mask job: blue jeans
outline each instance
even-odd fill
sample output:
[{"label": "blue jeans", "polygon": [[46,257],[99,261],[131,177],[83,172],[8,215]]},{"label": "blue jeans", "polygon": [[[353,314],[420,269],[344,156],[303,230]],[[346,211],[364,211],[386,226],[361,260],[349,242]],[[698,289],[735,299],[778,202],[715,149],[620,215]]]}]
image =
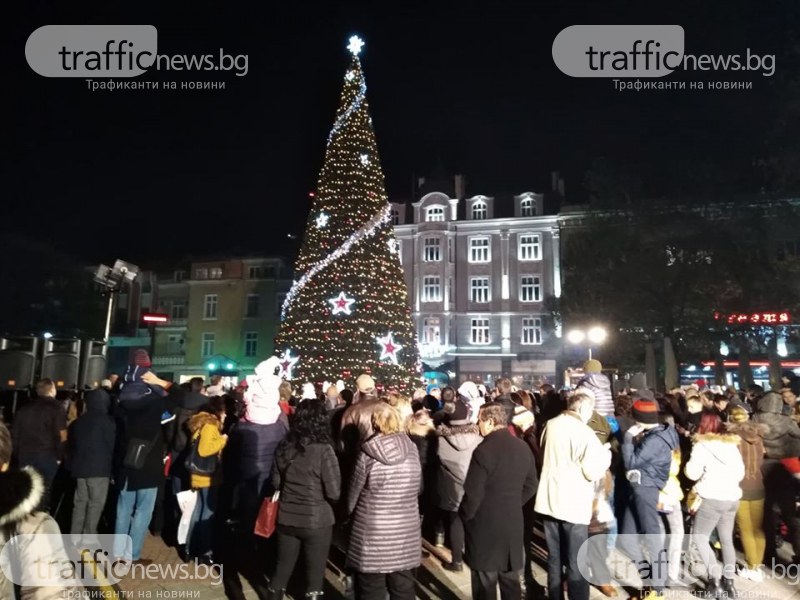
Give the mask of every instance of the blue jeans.
[{"label": "blue jeans", "polygon": [[[115,529],[115,533],[118,537],[114,541],[113,553],[115,557],[120,557],[130,560],[138,560],[141,556],[141,552],[144,541],[144,537],[151,519],[157,496],[157,488],[151,488],[129,491],[126,483],[125,487],[119,491]],[[124,536],[130,535],[130,544]]]},{"label": "blue jeans", "polygon": [[187,535],[186,547],[190,556],[199,557],[211,555],[212,551],[214,521],[213,517],[217,506],[219,486],[213,486],[197,489],[197,501],[191,519]]}]

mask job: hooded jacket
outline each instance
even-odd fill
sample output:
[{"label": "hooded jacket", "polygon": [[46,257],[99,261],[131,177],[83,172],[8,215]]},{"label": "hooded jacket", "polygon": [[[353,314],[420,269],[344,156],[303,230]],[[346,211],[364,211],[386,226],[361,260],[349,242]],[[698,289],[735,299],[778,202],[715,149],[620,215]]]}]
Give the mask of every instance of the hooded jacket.
[{"label": "hooded jacket", "polygon": [[729,423],[726,432],[740,436],[739,450],[745,467],[745,474],[740,484],[743,493],[742,500],[759,500],[765,498],[765,490],[761,468],[763,463],[765,452],[763,438],[769,431],[768,426],[762,423],[756,423],[748,421],[741,423]]},{"label": "hooded jacket", "polygon": [[375,435],[364,443],[356,463],[348,494],[347,508],[351,516],[351,535],[347,553],[347,565],[360,572],[367,573],[390,573],[419,567],[421,560],[421,536],[417,497],[421,487],[421,469],[417,448],[404,432],[386,435]]},{"label": "hooded jacket", "polygon": [[645,431],[639,441],[635,442],[633,436],[626,433],[622,446],[623,463],[626,470],[638,470],[641,474],[640,487],[654,487],[659,490],[663,489],[668,481],[672,460],[672,451],[679,447],[679,438],[676,430],[673,426],[662,424],[654,428]]},{"label": "hooded jacket", "polygon": [[614,416],[614,405],[611,387],[611,383],[608,377],[601,373],[592,372],[585,375],[578,383],[577,388],[584,388],[589,390],[594,394],[595,400],[595,411],[602,416]]},{"label": "hooded jacket", "polygon": [[[198,412],[189,421],[188,428],[192,436],[192,441],[199,439],[197,452],[202,457],[206,457],[221,453],[227,441],[227,437],[221,436],[222,423],[216,415],[206,412]],[[213,475],[191,474],[191,482],[192,488],[205,488],[221,484],[222,469],[218,467]]]},{"label": "hooded jacket", "polygon": [[170,431],[168,435],[169,445],[169,449],[173,452],[180,453],[185,450],[190,435],[187,427],[189,419],[203,406],[208,402],[208,397],[198,392],[189,391],[180,395],[175,413],[176,418],[171,422]]},{"label": "hooded jacket", "polygon": [[449,424],[442,424],[437,428],[439,465],[437,482],[438,486],[438,500],[439,508],[448,511],[457,511],[464,494],[464,484],[473,452],[482,440],[478,427],[468,421],[456,421]]},{"label": "hooded jacket", "polygon": [[[27,468],[20,470],[0,473],[0,554],[2,554],[6,544],[14,535],[23,534],[17,541],[15,552],[21,559],[21,564],[33,566],[42,559],[41,551],[46,550],[48,559],[53,566],[69,564],[68,557],[62,543],[45,546],[42,540],[61,540],[60,530],[56,522],[45,512],[37,512],[45,487],[41,476],[32,469]],[[19,596],[20,600],[63,600],[71,590],[76,589],[75,582],[65,582],[65,585],[44,587],[21,586]],[[0,598],[9,600],[17,597],[15,591],[13,582],[6,578],[6,574],[0,568]],[[36,539],[35,554],[31,542],[34,534],[46,534],[52,537]]]},{"label": "hooded jacket", "polygon": [[162,415],[167,410],[174,411],[174,405],[170,399],[151,394],[152,395],[131,400],[120,400],[117,412],[117,458],[121,464],[130,444],[143,441],[150,445],[142,468],[137,469],[121,466],[117,480],[121,490],[125,485],[129,491],[134,491],[159,487],[164,481],[164,459],[166,447],[162,424]]},{"label": "hooded jacket", "polygon": [[732,501],[739,500],[742,496],[742,490],[740,484],[745,475],[745,466],[739,450],[739,446],[741,439],[738,435],[728,433],[724,434],[699,434],[694,437],[690,458],[683,470],[689,479],[696,481],[694,488],[701,498],[725,501]]},{"label": "hooded jacket", "polygon": [[458,389],[458,393],[462,402],[463,402],[470,407],[470,419],[473,423],[477,423],[480,407],[484,404],[485,400],[480,394],[478,386],[472,381],[465,381]]},{"label": "hooded jacket", "polygon": [[68,466],[73,477],[78,478],[111,477],[115,444],[116,428],[115,422],[109,414],[111,403],[108,393],[102,389],[96,389],[87,393],[85,398],[86,412],[70,425],[68,431]]},{"label": "hooded jacket", "polygon": [[763,437],[767,457],[773,459],[780,459],[800,456],[800,427],[788,416],[782,414],[784,404],[781,396],[774,392],[767,392],[758,402],[758,411],[753,418],[753,422],[766,425],[769,429]]}]

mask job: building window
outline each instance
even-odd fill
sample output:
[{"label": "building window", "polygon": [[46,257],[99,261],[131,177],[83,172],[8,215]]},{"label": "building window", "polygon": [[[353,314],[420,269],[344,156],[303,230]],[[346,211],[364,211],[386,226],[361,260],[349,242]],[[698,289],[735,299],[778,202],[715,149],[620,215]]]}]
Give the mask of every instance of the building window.
[{"label": "building window", "polygon": [[436,345],[440,344],[440,321],[438,317],[428,317],[423,320],[423,343],[428,344]]},{"label": "building window", "polygon": [[469,239],[470,245],[469,263],[486,263],[490,261],[490,242],[488,237],[474,237]]},{"label": "building window", "polygon": [[218,296],[217,294],[206,294],[204,300],[204,319],[217,319]]},{"label": "building window", "polygon": [[246,318],[253,318],[258,317],[259,309],[259,302],[260,298],[258,294],[248,294],[247,298],[246,311]]},{"label": "building window", "polygon": [[207,358],[214,355],[215,351],[215,333],[211,332],[203,332],[202,335],[202,357]]},{"label": "building window", "polygon": [[470,281],[470,298],[471,302],[480,303],[488,303],[490,299],[489,277],[481,277],[479,278],[472,278]]},{"label": "building window", "polygon": [[426,222],[445,222],[445,210],[443,206],[431,206],[426,211]]},{"label": "building window", "polygon": [[438,238],[426,238],[424,241],[424,245],[423,260],[426,262],[437,262],[441,260],[441,240]]},{"label": "building window", "polygon": [[520,301],[525,302],[537,302],[541,301],[541,291],[540,278],[536,276],[525,275],[521,277],[520,284]]},{"label": "building window", "polygon": [[167,355],[173,355],[182,354],[182,347],[183,341],[180,335],[176,334],[169,334],[167,342]]},{"label": "building window", "polygon": [[171,306],[171,310],[170,314],[172,319],[187,319],[186,313],[187,305],[186,301],[182,300],[173,300]]},{"label": "building window", "polygon": [[394,208],[392,208],[391,213],[391,220],[393,225],[399,225],[400,223],[400,214],[398,209]]},{"label": "building window", "polygon": [[453,238],[449,237],[448,237],[447,241],[448,251],[448,261],[452,263],[454,259],[453,254],[454,245],[453,242]]},{"label": "building window", "polygon": [[542,327],[541,318],[523,318],[522,322],[521,337],[521,344],[526,345],[538,345],[542,344]]},{"label": "building window", "polygon": [[534,203],[533,199],[527,197],[520,200],[520,216],[524,217],[528,217],[535,216],[535,210]]},{"label": "building window", "polygon": [[248,272],[248,279],[261,279],[264,275],[263,271],[263,267],[259,266],[250,266]]},{"label": "building window", "polygon": [[471,321],[471,343],[478,345],[490,344],[489,325],[489,319],[485,318],[473,318]]},{"label": "building window", "polygon": [[245,353],[244,351],[246,357],[255,357],[257,354],[257,348],[258,332],[246,332],[245,335]]},{"label": "building window", "polygon": [[477,201],[472,204],[471,216],[472,220],[482,220],[487,218],[488,214],[488,210],[486,202],[482,201]]},{"label": "building window", "polygon": [[441,285],[439,276],[425,276],[423,279],[423,302],[436,302],[441,301]]},{"label": "building window", "polygon": [[519,261],[536,261],[541,260],[541,251],[540,236],[537,234],[522,234],[519,236],[518,257]]},{"label": "building window", "polygon": [[209,269],[209,278],[212,279],[221,279],[222,277],[223,271],[221,267],[215,267]]},{"label": "building window", "polygon": [[176,270],[174,273],[174,282],[183,282],[186,277],[186,271],[182,270]]},{"label": "building window", "polygon": [[195,272],[195,278],[198,279],[208,279],[208,269],[206,268],[198,268]]}]

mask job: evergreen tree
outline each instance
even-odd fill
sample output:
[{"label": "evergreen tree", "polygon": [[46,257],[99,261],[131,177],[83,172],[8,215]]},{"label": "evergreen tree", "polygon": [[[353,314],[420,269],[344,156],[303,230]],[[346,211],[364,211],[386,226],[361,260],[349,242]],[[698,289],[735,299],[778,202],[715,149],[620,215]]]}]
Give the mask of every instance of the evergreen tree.
[{"label": "evergreen tree", "polygon": [[283,357],[283,375],[299,383],[343,380],[350,386],[363,371],[370,373],[378,384],[408,392],[419,383],[419,358],[403,274],[374,133],[366,97],[366,85],[358,55],[362,42],[353,36],[348,47],[352,55],[334,124],[328,138],[325,156],[307,223],[305,236],[295,267],[296,279],[282,308],[282,321],[275,348]]}]

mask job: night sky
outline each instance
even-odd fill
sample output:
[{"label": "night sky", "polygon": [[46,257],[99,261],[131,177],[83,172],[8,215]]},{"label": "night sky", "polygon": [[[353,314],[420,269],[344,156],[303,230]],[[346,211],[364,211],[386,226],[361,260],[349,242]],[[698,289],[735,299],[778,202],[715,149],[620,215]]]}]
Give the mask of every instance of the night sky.
[{"label": "night sky", "polygon": [[[449,172],[466,174],[469,193],[548,191],[550,170],[562,171],[571,201],[585,200],[584,174],[594,158],[609,157],[653,166],[678,157],[686,161],[713,159],[732,168],[759,157],[781,105],[781,82],[797,65],[790,56],[799,18],[795,2],[757,2],[705,3],[682,13],[672,4],[661,12],[631,4],[595,3],[481,3],[481,10],[440,3],[193,2],[167,8],[142,2],[129,11],[104,3],[84,2],[84,13],[64,3],[27,3],[5,25],[3,61],[6,66],[2,162],[3,232],[14,231],[45,239],[83,261],[109,261],[119,256],[134,261],[243,250],[269,253],[287,251],[286,233],[302,231],[338,99],[347,62],[346,39],[356,32],[367,42],[362,56],[370,104],[390,199],[409,198],[413,177],[427,175],[441,161]],[[686,31],[686,52],[777,54],[777,75],[772,79],[748,73],[753,90],[730,92],[617,92],[609,79],[571,79],[556,69],[551,56],[552,40],[564,26],[590,24],[680,24]],[[249,54],[249,73],[244,78],[227,74],[225,91],[88,91],[83,79],[44,79],[25,64],[24,44],[31,31],[44,24],[113,24],[154,24],[159,30],[159,52]],[[154,77],[182,81],[207,79],[207,73],[158,74]],[[673,80],[701,79],[697,74],[675,73]],[[715,78],[736,80],[736,73]]]}]

